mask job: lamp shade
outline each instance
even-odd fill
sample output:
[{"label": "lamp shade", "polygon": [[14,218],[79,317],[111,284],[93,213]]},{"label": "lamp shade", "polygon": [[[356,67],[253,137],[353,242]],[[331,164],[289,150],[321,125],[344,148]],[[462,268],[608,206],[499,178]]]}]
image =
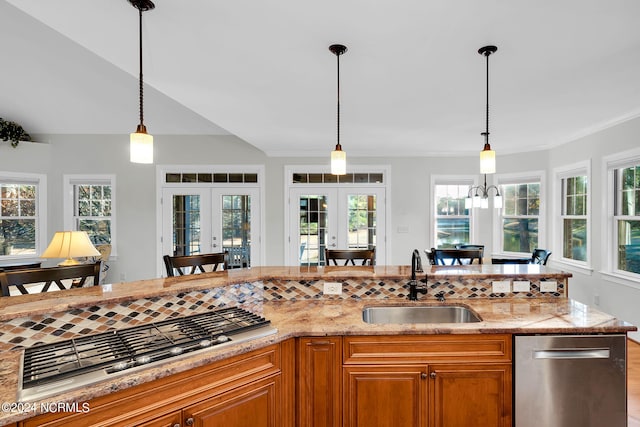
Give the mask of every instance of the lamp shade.
[{"label": "lamp shade", "polygon": [[49,245],[40,257],[45,258],[66,258],[60,265],[72,265],[79,264],[78,260],[72,259],[75,257],[100,256],[100,253],[91,242],[87,233],[83,231],[62,231],[55,233]]},{"label": "lamp shade", "polygon": [[331,151],[331,173],[334,175],[346,175],[346,152],[342,150],[340,146],[338,145],[335,150]]},{"label": "lamp shade", "polygon": [[149,164],[153,163],[153,136],[144,132],[140,132],[140,128],[134,133],[130,133],[130,162],[137,163]]},{"label": "lamp shade", "polygon": [[496,170],[495,151],[489,148],[484,147],[486,148],[480,152],[480,173],[485,174],[493,174]]}]

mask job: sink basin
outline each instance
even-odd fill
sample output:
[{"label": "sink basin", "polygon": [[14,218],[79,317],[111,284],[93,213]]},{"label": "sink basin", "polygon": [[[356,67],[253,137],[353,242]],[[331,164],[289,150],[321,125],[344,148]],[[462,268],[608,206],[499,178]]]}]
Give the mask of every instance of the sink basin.
[{"label": "sink basin", "polygon": [[364,322],[374,324],[396,324],[419,323],[466,323],[481,322],[480,318],[470,310],[465,307],[457,306],[376,306],[363,308],[363,318]]}]

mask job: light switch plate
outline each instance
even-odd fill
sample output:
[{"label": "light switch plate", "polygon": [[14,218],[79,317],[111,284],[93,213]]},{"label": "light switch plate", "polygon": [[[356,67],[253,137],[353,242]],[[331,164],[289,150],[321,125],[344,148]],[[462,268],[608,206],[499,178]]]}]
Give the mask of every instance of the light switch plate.
[{"label": "light switch plate", "polygon": [[323,294],[328,295],[341,295],[342,293],[342,283],[338,282],[324,282]]},{"label": "light switch plate", "polygon": [[528,281],[513,281],[513,292],[530,292],[530,282]]},{"label": "light switch plate", "polygon": [[507,293],[511,291],[510,286],[511,282],[507,280],[508,281],[493,281],[492,284],[492,293],[496,294],[501,293]]},{"label": "light switch plate", "polygon": [[557,282],[555,281],[541,281],[540,284],[540,291],[543,292],[557,292]]}]

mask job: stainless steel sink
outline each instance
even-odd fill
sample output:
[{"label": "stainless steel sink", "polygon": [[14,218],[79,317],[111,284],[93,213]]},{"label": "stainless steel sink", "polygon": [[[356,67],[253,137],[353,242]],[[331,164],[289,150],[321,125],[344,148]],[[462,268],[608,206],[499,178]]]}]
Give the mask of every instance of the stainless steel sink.
[{"label": "stainless steel sink", "polygon": [[459,306],[375,306],[363,308],[363,321],[367,323],[376,324],[396,324],[419,323],[468,323],[479,322],[482,320],[468,308]]}]

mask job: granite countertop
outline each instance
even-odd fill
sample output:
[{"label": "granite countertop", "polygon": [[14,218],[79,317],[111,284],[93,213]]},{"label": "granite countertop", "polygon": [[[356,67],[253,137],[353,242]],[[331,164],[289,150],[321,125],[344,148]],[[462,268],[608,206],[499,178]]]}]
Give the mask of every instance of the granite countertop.
[{"label": "granite countertop", "polygon": [[[412,302],[405,300],[337,300],[265,301],[262,308],[265,316],[278,330],[277,334],[220,349],[213,348],[206,352],[171,361],[137,372],[71,391],[49,398],[48,402],[81,402],[172,374],[256,349],[291,338],[301,336],[356,335],[439,334],[476,334],[509,333],[515,334],[544,333],[570,334],[575,333],[624,333],[637,329],[631,325],[576,301],[564,298],[508,299],[458,299],[440,303],[426,296],[422,301]],[[454,324],[397,324],[381,325],[367,324],[362,319],[362,308],[376,305],[409,305],[454,305],[467,307],[480,316],[482,321],[478,323]],[[20,350],[12,350],[3,355],[0,365],[0,396],[3,402],[16,402],[17,378]],[[12,422],[31,417],[36,413],[12,413],[3,411],[0,415],[0,423]]]},{"label": "granite countertop", "polygon": [[[188,276],[153,279],[68,290],[61,292],[52,292],[6,298],[0,298],[0,321],[28,315],[67,311],[74,308],[145,298],[159,297],[197,290],[263,280],[305,280],[309,281],[326,280],[365,279],[385,279],[398,280],[411,278],[411,266],[295,267],[278,267],[274,266],[222,271]],[[420,277],[426,276],[441,279],[466,277],[470,280],[500,278],[516,278],[525,276],[530,278],[567,279],[572,274],[538,265],[501,265],[483,264],[481,265],[449,266],[426,266]]]}]

